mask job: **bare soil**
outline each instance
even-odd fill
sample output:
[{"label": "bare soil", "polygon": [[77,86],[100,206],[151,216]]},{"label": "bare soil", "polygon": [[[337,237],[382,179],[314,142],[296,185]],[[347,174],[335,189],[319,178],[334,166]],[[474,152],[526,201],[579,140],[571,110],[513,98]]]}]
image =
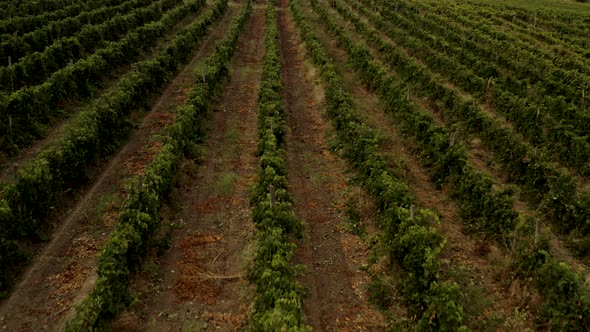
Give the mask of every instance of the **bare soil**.
[{"label": "bare soil", "polygon": [[288,0],[280,1],[279,22],[282,62],[282,77],[284,89],[283,94],[286,104],[287,124],[290,129],[287,136],[287,159],[289,190],[293,195],[295,212],[298,218],[305,223],[303,240],[298,241],[298,249],[295,261],[307,267],[301,279],[309,293],[302,303],[306,322],[316,331],[385,331],[386,325],[384,317],[369,305],[367,299],[367,285],[370,280],[367,272],[360,269],[367,263],[369,251],[364,242],[346,229],[345,218],[347,180],[345,163],[329,151],[325,136],[330,126],[322,116],[323,97],[321,87],[314,85],[314,78],[304,63],[305,57],[301,43],[296,36],[296,28],[287,7]]},{"label": "bare soil", "polygon": [[171,247],[161,256],[152,256],[133,280],[133,291],[139,294],[139,301],[112,324],[110,329],[122,331],[182,331],[186,330],[225,331],[235,331],[243,328],[252,302],[253,290],[246,280],[247,269],[254,256],[254,229],[249,202],[249,191],[256,181],[257,104],[264,47],[264,4],[256,4],[247,22],[231,65],[231,78],[224,88],[220,101],[207,121],[209,127],[205,145],[206,151],[203,164],[199,166],[189,159],[183,163],[176,188],[172,194],[164,216],[167,221],[178,226],[172,233]]},{"label": "bare soil", "polygon": [[15,331],[28,331],[59,330],[67,318],[73,314],[73,305],[81,301],[92,288],[96,279],[96,259],[116,222],[118,209],[125,196],[125,179],[134,175],[142,174],[144,168],[159,151],[162,145],[160,135],[164,126],[173,122],[175,115],[174,110],[186,100],[191,85],[194,80],[192,69],[197,62],[203,59],[210,50],[221,28],[228,20],[227,15],[225,19],[213,27],[214,31],[207,39],[191,61],[166,88],[153,105],[150,112],[142,119],[138,129],[134,132],[125,146],[105,165],[97,170],[89,188],[81,193],[81,197],[63,216],[59,222],[60,226],[56,229],[51,240],[31,263],[9,297],[0,304],[0,329]]}]

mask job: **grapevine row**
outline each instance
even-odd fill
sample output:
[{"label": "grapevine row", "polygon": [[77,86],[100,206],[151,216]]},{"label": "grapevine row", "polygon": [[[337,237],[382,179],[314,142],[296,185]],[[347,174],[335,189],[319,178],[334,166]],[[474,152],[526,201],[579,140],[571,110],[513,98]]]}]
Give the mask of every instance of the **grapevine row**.
[{"label": "grapevine row", "polygon": [[[44,13],[51,13],[60,9],[64,7],[64,0],[54,0],[32,1],[27,1],[23,0],[19,1],[12,0],[6,7],[0,8],[0,17],[5,19],[9,19],[11,17],[15,17],[27,15],[38,15]],[[85,1],[82,0],[69,0],[70,5],[78,4]]]},{"label": "grapevine row", "polygon": [[[531,53],[540,55],[551,60],[557,66],[570,70],[579,70],[587,75],[590,68],[588,68],[588,60],[584,59],[583,55],[588,51],[571,43],[566,43],[561,40],[552,37],[539,30],[531,30],[529,25],[525,28],[494,16],[497,10],[491,10],[479,9],[475,12],[473,7],[464,8],[459,6],[458,10],[443,10],[441,14],[471,29],[480,29],[489,36],[507,42],[511,43],[515,46],[521,46],[528,49]],[[559,46],[559,54],[544,47],[539,48],[534,44],[538,44],[535,40],[541,41],[544,44],[556,45]],[[506,28],[510,28],[510,33],[501,31],[499,27]]]},{"label": "grapevine row", "polygon": [[[362,46],[354,44],[346,32],[331,19],[317,2],[312,0],[313,7],[330,32],[337,36],[338,40],[349,54],[351,62],[365,83],[374,90],[384,102],[387,111],[397,116],[405,131],[414,136],[421,156],[425,164],[432,169],[432,179],[438,187],[447,182],[454,186],[453,194],[462,202],[460,206],[462,216],[472,227],[486,231],[490,236],[501,239],[509,234],[514,228],[517,215],[513,208],[514,201],[513,192],[510,188],[501,191],[493,190],[494,181],[490,177],[479,172],[469,161],[465,146],[458,139],[451,143],[452,132],[445,127],[437,124],[434,118],[430,113],[420,110],[413,104],[408,101],[406,84],[388,72],[378,61],[373,59],[369,50]],[[426,81],[424,70],[413,69],[413,80]],[[353,22],[354,16],[345,16]],[[338,6],[340,2],[332,2]]]},{"label": "grapevine row", "polygon": [[462,330],[463,308],[459,305],[461,293],[457,283],[442,280],[439,271],[440,267],[439,256],[445,244],[445,238],[431,225],[437,221],[437,216],[430,210],[418,209],[413,217],[410,208],[412,201],[407,186],[389,170],[383,158],[378,151],[378,140],[376,131],[365,123],[361,114],[353,107],[350,94],[341,90],[342,81],[319,41],[305,21],[297,1],[291,1],[291,9],[313,62],[319,67],[325,86],[328,113],[332,117],[339,141],[344,149],[346,158],[357,170],[363,181],[363,186],[376,198],[384,239],[389,247],[392,258],[398,260],[406,273],[399,284],[401,292],[412,316],[417,317],[417,324],[420,330]]},{"label": "grapevine row", "polygon": [[[508,118],[518,131],[537,147],[541,147],[551,154],[557,155],[558,159],[577,170],[581,174],[585,175],[590,174],[590,142],[574,133],[567,127],[546,112],[541,112],[538,105],[532,104],[526,99],[520,98],[495,81],[486,81],[474,73],[472,69],[457,62],[455,58],[450,57],[432,48],[433,43],[428,43],[416,38],[407,36],[403,32],[377,16],[368,14],[361,6],[355,5],[355,9],[364,15],[374,25],[398,44],[409,50],[418,58],[425,62],[430,69],[446,76],[450,81],[478,98],[483,102],[489,102],[493,103],[495,110]],[[394,52],[402,54],[389,45],[388,49],[383,51],[391,59],[399,58],[398,55],[390,55]],[[357,22],[355,29],[360,29],[366,34],[377,34],[374,32],[368,32],[366,28],[359,27]],[[370,40],[374,43],[382,43],[379,37],[371,37]],[[345,10],[339,6],[340,11]],[[546,154],[542,150],[541,154]]]},{"label": "grapevine row", "polygon": [[479,5],[483,8],[495,8],[498,10],[497,15],[507,21],[511,21],[519,23],[524,27],[526,27],[536,20],[540,27],[551,30],[556,33],[561,37],[571,36],[578,37],[588,43],[587,39],[589,19],[583,15],[574,15],[553,10],[535,11],[535,15],[531,15],[529,11],[516,8],[510,8],[506,6],[497,7],[484,4]]},{"label": "grapevine row", "polygon": [[138,183],[140,180],[136,179],[129,189],[129,193],[118,216],[118,224],[102,252],[99,258],[98,271],[99,278],[93,290],[76,309],[76,315],[67,323],[66,331],[92,331],[103,326],[105,319],[115,316],[130,303],[131,296],[128,292],[131,272],[138,266],[139,262],[149,251],[160,225],[160,217],[159,212],[165,197],[172,189],[179,163],[186,149],[194,140],[203,115],[207,112],[209,102],[213,94],[221,85],[228,72],[229,61],[234,53],[241,30],[251,10],[249,3],[232,23],[229,33],[219,44],[212,55],[205,61],[206,69],[205,80],[196,82],[190,94],[188,104],[178,108],[175,121],[165,129],[168,133],[161,151],[147,167],[140,190]]},{"label": "grapevine row", "polygon": [[[585,15],[574,15],[570,12],[558,11],[545,8],[537,8],[541,10],[535,10],[532,16],[530,10],[517,8],[513,6],[496,3],[492,4],[486,3],[481,3],[473,4],[464,2],[459,5],[454,3],[454,7],[461,6],[467,7],[472,12],[478,12],[484,10],[491,10],[499,17],[506,21],[521,25],[526,28],[530,28],[530,25],[536,22],[539,27],[551,30],[561,38],[569,36],[586,37],[589,20]],[[407,1],[396,1],[395,4],[397,8],[402,8],[408,13],[412,12],[416,13],[429,4]]]},{"label": "grapevine row", "polygon": [[[502,201],[492,202],[485,198],[485,193],[475,189],[484,178],[474,173],[460,173],[467,168],[462,160],[466,160],[463,148],[457,148],[457,142],[452,146],[447,142],[448,133],[445,128],[436,125],[431,115],[417,110],[405,97],[403,84],[398,84],[377,61],[372,59],[368,50],[354,44],[341,28],[337,26],[315,0],[310,0],[322,21],[336,36],[349,55],[351,64],[361,75],[367,84],[379,94],[386,107],[409,133],[415,136],[422,156],[433,156],[426,148],[434,149],[438,155],[432,158],[434,173],[440,170],[441,163],[452,169],[457,175],[454,193],[458,196],[462,211],[474,201],[469,196],[484,200],[488,208],[508,211],[508,205],[501,205]],[[549,254],[548,239],[535,243],[532,239],[535,227],[529,224],[519,231],[526,233],[518,244],[519,255],[516,261],[515,271],[520,275],[532,278],[540,291],[547,297],[540,318],[541,322],[559,330],[584,331],[590,328],[590,298],[582,277],[565,264],[559,262]],[[513,231],[515,224],[498,226],[505,222],[499,217],[490,220],[484,226],[482,230],[504,232]]]},{"label": "grapevine row", "polygon": [[53,119],[63,116],[60,106],[63,101],[91,96],[94,92],[96,87],[108,73],[118,66],[128,63],[148,47],[154,44],[164,33],[170,29],[185,16],[200,9],[203,5],[204,0],[194,0],[181,5],[168,12],[158,21],[140,27],[129,32],[123,39],[112,43],[88,57],[59,70],[52,74],[50,78],[40,85],[35,86],[29,89],[21,89],[0,102],[0,137],[5,137],[0,148],[10,153],[14,153],[30,143],[35,138],[43,136],[43,125],[48,123]]},{"label": "grapevine row", "polygon": [[[390,4],[383,2],[380,14],[397,24],[403,27],[406,33],[427,41],[440,51],[454,56],[456,60],[478,72],[480,77],[492,77],[495,84],[500,84],[505,89],[525,98],[537,94],[543,97],[537,98],[541,107],[540,112],[549,112],[569,126],[569,130],[583,137],[590,131],[590,116],[584,109],[586,105],[590,105],[590,96],[584,91],[590,91],[590,77],[579,74],[574,71],[566,71],[558,69],[549,61],[537,58],[533,55],[522,50],[516,50],[487,37],[475,30],[468,30],[469,38],[464,37],[458,32],[460,28],[452,21],[433,14],[426,19],[414,13],[412,19],[396,14],[392,9]],[[510,75],[503,75],[504,68],[509,71]],[[520,56],[519,62],[515,60],[515,54]],[[436,37],[432,38],[428,33],[433,33]],[[369,0],[362,0],[365,4]]]},{"label": "grapevine row", "polygon": [[[88,15],[81,14],[76,17],[67,18],[61,21],[55,22],[34,31],[24,34],[16,34],[4,35],[0,44],[0,59],[6,59],[10,56],[13,64],[19,62],[22,57],[34,52],[40,52],[61,38],[66,38],[80,31],[84,33],[85,27],[91,22],[100,23],[110,18],[114,18],[110,21],[118,22],[118,29],[110,33],[110,34],[119,33],[126,27],[125,22],[120,20],[117,16],[122,16],[117,13],[124,14],[132,9],[136,17],[148,20],[150,16],[153,16],[154,8],[141,8],[152,3],[144,0],[134,0],[125,2],[121,5],[110,7],[97,9]],[[162,3],[162,9],[168,9],[177,4],[179,1],[166,1]],[[2,61],[2,66],[8,66],[8,61]],[[105,33],[105,37],[109,35],[108,29]]]},{"label": "grapevine row", "polygon": [[0,36],[4,34],[11,34],[16,31],[21,35],[35,30],[51,23],[65,19],[69,17],[75,17],[81,14],[86,15],[81,17],[83,20],[88,19],[93,11],[102,7],[110,7],[120,5],[124,0],[90,0],[69,5],[52,12],[47,12],[37,15],[30,15],[11,17],[0,20]]},{"label": "grapevine row", "polygon": [[285,110],[281,95],[281,58],[279,48],[279,38],[277,22],[276,1],[270,0],[265,13],[265,53],[262,66],[262,78],[258,101],[258,150],[259,156],[258,181],[254,189],[251,204],[253,211],[253,220],[257,229],[258,246],[253,267],[249,277],[256,286],[256,292],[254,298],[254,312],[250,318],[250,328],[254,331],[306,331],[310,330],[302,321],[302,301],[303,287],[297,279],[301,267],[292,265],[290,261],[296,252],[296,245],[289,240],[292,235],[301,236],[301,223],[294,215],[292,196],[287,192],[288,186],[284,156],[285,134],[287,130],[283,116]]},{"label": "grapevine row", "polygon": [[[19,170],[17,182],[4,185],[0,202],[0,249],[5,251],[0,253],[0,271],[5,272],[17,258],[16,241],[22,238],[35,238],[39,221],[45,217],[65,189],[76,183],[84,183],[88,165],[98,158],[114,152],[120,141],[125,138],[132,128],[129,118],[130,112],[146,105],[149,96],[158,91],[178,69],[179,65],[187,60],[207,32],[210,25],[224,14],[227,7],[227,0],[218,0],[204,13],[202,17],[177,34],[174,40],[153,59],[136,63],[131,71],[122,78],[117,87],[104,96],[103,100],[82,113],[66,130],[64,135],[58,142],[39,153],[37,157]],[[0,283],[5,286],[9,280],[7,275],[2,273]]]},{"label": "grapevine row", "polygon": [[435,109],[439,109],[445,117],[461,125],[464,130],[469,133],[475,133],[480,136],[488,148],[496,154],[497,159],[510,176],[513,181],[522,185],[530,191],[539,203],[543,202],[544,210],[548,212],[562,230],[570,230],[578,228],[585,234],[590,232],[590,228],[586,221],[590,216],[590,197],[589,193],[576,194],[576,186],[575,179],[569,175],[562,172],[528,145],[524,143],[508,129],[502,127],[498,121],[482,112],[479,108],[469,101],[462,101],[455,91],[449,89],[435,79],[429,69],[421,67],[408,57],[391,45],[385,43],[377,33],[369,33],[365,25],[349,12],[344,12],[343,6],[338,6],[346,16],[361,32],[367,34],[368,40],[376,46],[395,70],[420,89],[420,93],[428,96],[431,103]]},{"label": "grapevine row", "polygon": [[[96,25],[87,25],[79,32],[67,38],[61,38],[39,52],[29,52],[17,62],[13,56],[11,66],[0,67],[0,91],[13,92],[25,86],[29,88],[44,81],[54,72],[87,55],[91,55],[95,49],[102,47],[109,41],[116,40],[131,29],[151,21],[157,20],[165,13],[159,10],[160,1],[155,3],[145,0],[137,0],[126,3],[140,6],[125,15],[121,14]],[[170,2],[168,8],[180,2]]]}]

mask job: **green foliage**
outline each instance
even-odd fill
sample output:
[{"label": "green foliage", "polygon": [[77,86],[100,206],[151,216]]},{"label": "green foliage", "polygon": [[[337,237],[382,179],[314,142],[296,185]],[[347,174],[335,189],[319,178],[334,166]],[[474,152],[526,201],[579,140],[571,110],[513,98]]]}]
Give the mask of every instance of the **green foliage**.
[{"label": "green foliage", "polygon": [[384,284],[382,280],[373,278],[369,284],[367,289],[369,297],[369,302],[374,304],[381,309],[385,310],[391,306],[394,301],[391,288],[387,285]]},{"label": "green foliage", "polygon": [[22,258],[17,248],[15,241],[8,239],[7,235],[8,231],[2,226],[6,223],[6,219],[12,218],[11,212],[9,208],[6,204],[6,202],[0,202],[0,299],[5,296],[4,292],[12,286],[13,280],[13,276],[10,269]]},{"label": "green foliage", "polygon": [[[0,9],[0,18],[4,18],[0,22],[0,34],[7,34],[18,30],[21,35],[27,33],[51,24],[65,24],[64,20],[73,18],[85,20],[91,23],[95,23],[100,20],[104,20],[103,14],[111,12],[107,9],[116,8],[127,4],[122,0],[92,0],[88,1],[72,1],[65,7],[63,2],[59,2],[59,7],[49,11],[41,12],[36,14],[35,12],[38,8],[32,11],[19,14],[18,8],[9,8],[15,3],[7,4],[6,8]],[[8,11],[12,14],[12,18],[5,19],[4,13],[1,9]]]},{"label": "green foliage", "polygon": [[461,292],[457,284],[448,281],[441,283],[435,282],[431,284],[425,299],[426,310],[418,322],[418,330],[425,331],[467,331],[467,327],[461,326],[462,318],[462,308],[460,305],[460,296]]},{"label": "green foliage", "polygon": [[567,265],[552,260],[543,265],[537,272],[538,287],[541,289],[546,289],[547,302],[543,308],[541,315],[540,320],[544,322],[549,322],[551,330],[562,331],[588,331],[590,328],[590,296],[588,296],[588,290],[584,285],[584,280]]},{"label": "green foliage", "polygon": [[50,70],[59,64],[60,68],[66,65],[70,59],[77,59],[83,54],[91,54],[93,48],[77,49],[82,43],[87,47],[101,46],[101,39],[94,40],[95,45],[88,44],[85,37],[91,36],[102,37],[106,40],[112,40],[121,35],[124,27],[131,28],[140,25],[155,17],[161,11],[158,5],[162,4],[165,10],[177,5],[178,1],[160,2],[157,6],[148,6],[152,2],[145,0],[128,1],[123,3],[119,0],[113,0],[113,5],[99,8],[91,12],[81,13],[75,17],[68,17],[62,20],[48,24],[28,33],[19,30],[17,34],[11,34],[0,43],[0,57],[4,59],[8,56],[12,57],[13,68],[4,67],[0,68],[1,89],[9,92],[13,85],[15,89],[34,83],[30,79],[42,79],[46,71]]},{"label": "green foliage", "polygon": [[439,278],[438,273],[440,266],[438,259],[444,244],[442,235],[432,228],[428,228],[420,225],[408,225],[399,230],[403,235],[395,239],[394,248],[393,252],[399,257],[402,268],[408,273],[408,277],[404,279],[402,288],[407,301],[411,302],[412,307],[419,308],[423,306],[425,299],[423,295],[429,288],[431,284]]},{"label": "green foliage", "polygon": [[[440,111],[446,121],[458,124],[464,132],[479,136],[488,149],[495,153],[496,159],[513,181],[523,187],[552,217],[560,229],[567,231],[578,229],[584,233],[590,232],[587,221],[590,217],[590,210],[583,202],[583,198],[576,194],[575,178],[548,162],[554,155],[583,174],[589,172],[590,144],[587,136],[590,120],[586,113],[567,103],[563,96],[552,97],[542,93],[542,103],[535,102],[528,96],[530,78],[539,75],[538,85],[553,81],[553,76],[536,69],[531,74],[531,69],[537,66],[514,63],[507,54],[501,56],[512,71],[527,71],[520,81],[514,79],[514,75],[500,75],[504,70],[497,64],[496,48],[485,45],[496,41],[479,35],[476,28],[468,31],[470,35],[475,33],[480,43],[462,37],[455,23],[436,15],[424,18],[411,10],[406,13],[415,20],[399,14],[390,4],[382,4],[381,13],[392,19],[385,20],[382,16],[370,14],[360,3],[352,6],[390,38],[427,64],[429,68],[424,68],[397,47],[384,41],[378,31],[374,31],[337,1],[335,9],[354,25],[355,29],[360,33],[377,49],[384,59],[412,88],[412,92],[429,98],[432,107]],[[472,94],[483,103],[492,103],[495,111],[504,115],[519,133],[523,134],[532,144],[528,144],[497,120],[483,112],[470,101],[461,101],[457,94],[443,84],[430,70],[443,74],[454,83]],[[580,86],[588,85],[590,81],[576,74],[560,72],[557,76],[579,81]],[[465,19],[465,14],[452,16],[459,21]],[[571,97],[576,101],[581,100],[574,91]],[[464,47],[449,47],[449,41]],[[449,29],[440,29],[440,25],[449,26]],[[527,59],[535,62],[536,55]],[[366,5],[370,0],[363,0]],[[543,68],[549,64],[542,63]]]},{"label": "green foliage", "polygon": [[590,327],[590,299],[588,287],[584,283],[583,277],[566,264],[558,262],[544,249],[537,247],[521,248],[515,268],[519,275],[532,278],[545,296],[545,303],[537,320],[540,326],[557,331],[587,331]]},{"label": "green foliage", "polygon": [[[439,285],[439,255],[444,245],[444,237],[430,225],[436,222],[436,215],[428,210],[418,209],[413,217],[407,208],[412,202],[407,186],[389,170],[378,150],[377,132],[365,124],[361,115],[353,108],[351,97],[347,92],[341,91],[342,81],[316,36],[307,24],[299,8],[297,1],[292,1],[290,7],[313,62],[317,65],[326,84],[325,90],[328,112],[332,118],[345,155],[358,171],[363,185],[375,198],[379,209],[384,242],[393,256],[401,263],[406,275],[400,282],[404,299],[425,329],[454,330],[461,328],[463,310],[456,298],[461,294],[454,283],[446,283],[443,291]],[[371,85],[387,91],[391,82],[384,74],[384,70],[369,63],[369,54],[346,38],[337,39],[352,54],[350,62],[356,68],[361,68],[363,79]],[[329,24],[330,18],[321,12],[321,22]],[[378,296],[385,290],[375,285],[374,290]],[[381,75],[378,81],[371,81],[371,74]],[[321,11],[316,2],[311,3],[316,11]],[[343,32],[338,28],[332,26],[338,36]]]},{"label": "green foliage", "polygon": [[356,235],[361,236],[365,235],[365,230],[362,222],[362,218],[359,206],[357,201],[352,198],[348,198],[346,205],[346,214],[348,223],[350,227],[351,232]]},{"label": "green foliage", "polygon": [[[493,181],[466,163],[467,158],[463,147],[451,146],[446,139],[449,135],[447,129],[436,125],[432,116],[418,110],[403,98],[403,85],[396,85],[393,78],[385,78],[380,64],[372,59],[367,52],[354,45],[348,36],[333,21],[316,2],[312,0],[312,5],[330,31],[335,35],[351,57],[350,61],[369,86],[375,89],[387,103],[386,108],[400,120],[404,128],[416,137],[421,153],[439,176],[454,185],[453,194],[459,199],[462,216],[474,227],[500,240],[515,229],[517,213],[513,209],[513,190],[493,191]],[[381,50],[388,50],[389,63],[395,64],[395,70],[404,73],[406,79],[416,81],[426,96],[443,104],[442,110],[439,104],[432,106],[443,111],[450,119],[463,118],[467,126],[476,129],[498,154],[501,161],[506,164],[512,177],[540,195],[547,205],[546,209],[552,213],[555,219],[570,227],[585,228],[588,224],[587,199],[576,197],[574,180],[569,176],[561,173],[513,136],[469,103],[461,103],[455,93],[434,80],[429,72],[383,42],[377,34],[367,34],[366,26],[336,1],[336,9],[362,33]],[[588,294],[578,275],[565,265],[559,263],[549,254],[547,242],[543,240],[533,248],[525,247],[533,241],[523,241],[515,269],[522,275],[534,277],[538,287],[548,298],[539,322],[559,330],[587,330]],[[423,279],[415,278],[402,282],[407,294],[414,294],[413,290],[424,286]],[[428,271],[432,263],[428,260],[429,248],[420,249],[419,244],[415,251],[423,250],[422,261],[412,259]],[[428,237],[426,230],[420,230],[416,242],[421,243],[419,239]],[[450,299],[444,307],[452,309],[458,301]],[[456,321],[453,314],[442,320],[451,323]],[[430,299],[414,295],[416,301]],[[451,294],[450,289],[438,295]],[[435,324],[431,328],[446,329]],[[425,321],[421,321],[420,326],[425,328]]]},{"label": "green foliage", "polygon": [[[373,59],[368,49],[354,43],[344,30],[334,22],[316,2],[312,0],[312,5],[329,31],[334,34],[349,56],[349,61],[367,85],[377,92],[386,107],[386,111],[394,115],[406,132],[415,137],[420,155],[426,165],[432,168],[433,182],[439,185],[450,182],[453,186],[453,194],[459,199],[462,215],[473,228],[482,230],[491,237],[501,239],[514,229],[517,214],[513,208],[513,190],[499,191],[492,190],[493,181],[469,164],[465,146],[459,142],[450,145],[451,130],[437,124],[432,114],[422,111],[408,101],[406,95],[407,87],[388,72],[381,63]],[[343,17],[352,22],[359,32],[363,33],[380,48],[396,52],[396,58],[389,58],[408,75],[407,79],[421,82],[426,85],[430,80],[424,69],[411,61],[399,51],[384,43],[378,34],[369,32],[366,26],[355,16],[338,2],[333,3]],[[424,88],[434,95],[433,99],[438,100],[451,107],[458,105],[456,93],[442,89],[437,85]]]},{"label": "green foliage", "polygon": [[252,193],[251,203],[253,210],[253,220],[257,227],[258,248],[253,266],[250,272],[250,280],[257,286],[254,298],[254,311],[249,321],[249,329],[253,331],[308,331],[309,329],[302,321],[302,296],[304,289],[297,279],[302,266],[295,266],[290,263],[297,246],[289,241],[291,234],[300,235],[302,226],[295,216],[292,205],[292,199],[287,190],[286,168],[282,149],[286,127],[283,117],[284,109],[281,94],[279,38],[277,23],[276,1],[271,1],[267,7],[265,18],[266,28],[264,44],[265,52],[263,60],[261,85],[258,100],[258,131],[259,135],[258,152],[259,156],[258,181]]},{"label": "green foliage", "polygon": [[[47,0],[45,1],[11,1],[10,3],[4,2],[3,5],[6,4],[6,7],[0,9],[0,17],[5,18],[10,14],[16,16],[39,15],[45,12],[51,13],[65,7],[63,0]],[[79,6],[80,3],[87,1],[73,0],[76,2],[72,5],[74,12],[86,7]],[[91,3],[95,2],[93,6],[100,6],[103,1],[91,0],[87,2]],[[65,8],[69,8],[69,6]]]},{"label": "green foliage", "polygon": [[[178,5],[178,0],[162,0],[147,7],[138,9],[126,15],[121,15],[99,25],[83,28],[77,36],[57,41],[41,53],[32,53],[10,68],[4,67],[0,68],[0,83],[9,84],[14,81],[16,90],[22,86],[34,85],[33,87],[16,91],[0,102],[0,114],[5,118],[10,117],[10,124],[5,120],[0,126],[0,135],[5,138],[0,145],[6,152],[15,153],[20,148],[30,144],[33,139],[41,137],[45,134],[32,124],[46,124],[51,120],[63,116],[59,108],[63,101],[91,96],[106,74],[118,66],[128,63],[135,57],[143,52],[176,23],[188,14],[197,10],[205,3],[201,0]],[[69,60],[79,60],[74,63],[68,66]],[[101,42],[104,40],[118,40],[115,42]],[[123,38],[119,39],[123,32],[128,32]],[[93,53],[95,49],[104,44],[104,46]]]},{"label": "green foliage", "polygon": [[[143,7],[153,4],[144,0],[135,0],[117,4],[116,1],[111,0],[115,5],[99,8],[91,12],[83,13],[75,17],[68,17],[62,20],[45,25],[31,32],[14,34],[7,36],[0,45],[0,53],[5,57],[12,54],[15,64],[21,58],[26,56],[34,52],[40,52],[60,39],[68,37],[88,30],[90,26],[101,26],[106,38],[112,32],[113,26],[101,24],[106,21],[112,21],[117,23],[119,33],[124,32],[125,22],[117,18],[115,14],[119,14],[131,21],[136,18],[133,16],[125,16],[126,12],[133,11],[138,14],[147,18],[152,17],[157,13]],[[172,1],[168,2],[162,2],[162,7],[166,10],[178,5],[179,1]]]},{"label": "green foliage", "polygon": [[545,303],[537,320],[539,326],[548,329],[562,331],[578,331],[587,330],[590,322],[587,318],[590,311],[590,299],[588,286],[584,284],[583,276],[564,263],[558,262],[550,253],[549,237],[541,235],[536,244],[525,241],[519,242],[517,246],[517,257],[514,264],[515,276],[531,279],[545,297]]},{"label": "green foliage", "polygon": [[[196,83],[193,91],[190,105],[180,106],[175,122],[166,128],[168,133],[162,150],[147,167],[141,184],[137,180],[132,182],[127,190],[130,194],[125,201],[118,218],[118,223],[99,259],[98,269],[99,279],[91,294],[77,307],[76,316],[67,323],[66,331],[89,331],[101,327],[105,319],[115,316],[130,303],[131,299],[127,291],[131,271],[135,268],[151,247],[157,244],[154,238],[160,226],[159,211],[165,196],[172,188],[179,162],[186,148],[195,137],[195,129],[198,125],[202,114],[206,111],[207,103],[200,102],[209,98],[219,86],[227,65],[234,52],[239,34],[251,10],[250,2],[233,23],[228,35],[207,60],[211,75],[218,78],[214,80],[208,80],[204,83]],[[227,6],[227,2],[222,0],[216,3],[214,8],[206,14],[212,19],[221,15]],[[192,28],[199,28],[200,24],[194,24]],[[193,38],[200,35],[195,30]]]},{"label": "green foliage", "polygon": [[[183,32],[178,33],[170,45],[161,51],[155,59],[138,62],[131,71],[122,78],[118,86],[107,94],[102,101],[80,115],[79,119],[68,128],[64,136],[58,142],[42,151],[36,158],[19,170],[16,183],[6,185],[3,189],[3,197],[0,204],[8,205],[9,210],[0,221],[0,228],[5,231],[6,237],[1,237],[5,241],[11,241],[25,237],[37,237],[38,224],[56,202],[62,191],[85,180],[88,165],[97,158],[115,150],[120,140],[128,134],[131,128],[128,117],[132,109],[137,109],[147,102],[147,96],[156,91],[176,72],[179,64],[187,60],[194,48],[206,34],[211,23],[225,11],[228,2],[218,0],[202,18],[189,25]],[[172,136],[181,133],[173,127]],[[221,73],[226,69],[220,68]]]}]

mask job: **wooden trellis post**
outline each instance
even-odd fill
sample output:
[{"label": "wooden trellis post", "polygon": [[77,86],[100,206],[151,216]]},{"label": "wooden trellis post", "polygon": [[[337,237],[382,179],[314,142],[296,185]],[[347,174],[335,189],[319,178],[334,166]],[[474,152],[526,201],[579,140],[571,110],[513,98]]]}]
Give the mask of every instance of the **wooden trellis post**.
[{"label": "wooden trellis post", "polygon": [[537,245],[539,240],[540,227],[540,223],[539,220],[537,220],[535,226],[535,231],[534,244]]},{"label": "wooden trellis post", "polygon": [[143,174],[142,176],[141,174],[139,177],[138,185],[138,189],[140,194],[143,192],[144,178]]},{"label": "wooden trellis post", "polygon": [[15,91],[14,90],[13,74],[12,67],[12,61],[11,56],[8,56],[8,68],[10,73],[11,81],[11,92]]},{"label": "wooden trellis post", "polygon": [[19,164],[15,162],[13,165],[13,171],[14,181],[17,182],[18,182],[18,168]]},{"label": "wooden trellis post", "polygon": [[270,198],[271,208],[274,208],[275,202],[275,187],[272,185],[270,185],[269,190],[270,194]]}]

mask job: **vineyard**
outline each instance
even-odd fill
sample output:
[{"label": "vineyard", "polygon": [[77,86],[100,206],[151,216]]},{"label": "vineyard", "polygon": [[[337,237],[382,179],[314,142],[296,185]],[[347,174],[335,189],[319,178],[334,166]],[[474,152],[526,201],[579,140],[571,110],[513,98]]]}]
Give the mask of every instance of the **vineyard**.
[{"label": "vineyard", "polygon": [[26,331],[590,331],[590,2],[567,0],[425,0],[0,0],[0,331]]}]

